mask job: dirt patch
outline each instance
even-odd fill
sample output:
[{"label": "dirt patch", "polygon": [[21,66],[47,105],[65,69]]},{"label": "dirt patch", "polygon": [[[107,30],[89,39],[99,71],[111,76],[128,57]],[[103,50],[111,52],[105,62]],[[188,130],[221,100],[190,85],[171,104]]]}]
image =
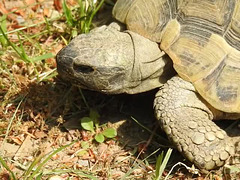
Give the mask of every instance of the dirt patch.
[{"label": "dirt patch", "polygon": [[[0,3],[0,15],[6,15],[6,19],[1,21],[1,27],[6,29],[7,36],[12,43],[16,45],[18,52],[7,41],[0,38],[1,45],[0,52],[0,145],[0,155],[6,164],[8,168],[1,166],[0,179],[11,179],[11,170],[18,179],[37,178],[46,179],[51,178],[68,179],[154,179],[156,162],[159,154],[167,152],[168,148],[172,148],[165,135],[160,129],[155,119],[152,104],[156,90],[138,95],[120,95],[112,96],[79,89],[57,77],[55,55],[71,38],[71,33],[67,27],[63,12],[61,1],[51,0],[27,0],[23,1],[5,0]],[[88,116],[90,109],[95,109],[100,115],[99,121],[102,129],[109,127],[117,129],[117,137],[108,139],[102,143],[97,143],[94,139],[94,133],[85,130],[81,127],[80,120],[83,116]],[[203,179],[205,175],[194,175],[186,170],[185,166],[177,166],[171,174],[170,179]],[[95,18],[95,26],[109,23],[113,17],[109,13],[112,7],[108,4],[103,7]],[[163,174],[165,177],[171,168],[178,162],[183,162],[191,168],[191,163],[187,162],[178,152],[174,150]],[[225,175],[219,170],[208,174],[205,179],[220,179]],[[67,0],[68,6],[74,8],[77,2],[73,0]],[[230,167],[225,174],[230,174],[235,170]],[[233,178],[238,179],[237,172]],[[42,54],[47,58],[41,59]],[[54,55],[49,58],[49,53]]]}]

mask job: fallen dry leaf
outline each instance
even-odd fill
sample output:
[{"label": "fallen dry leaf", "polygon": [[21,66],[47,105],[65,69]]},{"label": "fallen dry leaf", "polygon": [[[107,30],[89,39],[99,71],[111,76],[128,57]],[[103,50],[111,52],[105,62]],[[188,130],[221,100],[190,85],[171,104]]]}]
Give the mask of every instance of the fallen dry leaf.
[{"label": "fallen dry leaf", "polygon": [[54,0],[54,6],[56,10],[60,12],[62,9],[62,4],[61,0]]},{"label": "fallen dry leaf", "polygon": [[63,180],[65,179],[60,176],[55,175],[55,176],[50,177],[49,180]]},{"label": "fallen dry leaf", "polygon": [[2,14],[6,14],[7,15],[7,19],[14,21],[16,21],[16,15],[15,15],[11,13],[10,14],[8,10],[7,10],[2,2],[0,2],[0,13]]},{"label": "fallen dry leaf", "polygon": [[62,46],[64,45],[60,44],[59,45],[51,51],[55,54],[56,54],[64,47]]},{"label": "fallen dry leaf", "polygon": [[83,141],[87,141],[91,138],[88,132],[84,130],[83,130],[81,131],[80,131]]},{"label": "fallen dry leaf", "polygon": [[[14,7],[12,8],[8,11],[13,12],[14,12],[14,14],[20,15],[22,18],[26,16],[26,10],[21,9],[18,7]],[[19,17],[18,16],[18,18],[19,18]]]},{"label": "fallen dry leaf", "polygon": [[138,146],[138,152],[143,153],[145,153],[147,149],[146,144],[147,143],[140,143]]},{"label": "fallen dry leaf", "polygon": [[26,157],[30,156],[30,154],[34,151],[34,147],[35,149],[33,142],[31,140],[31,136],[28,135],[25,139],[20,147],[16,153],[14,157],[14,160],[18,160],[16,159]]},{"label": "fallen dry leaf", "polygon": [[55,154],[51,159],[56,160],[60,158],[60,155],[59,154]]},{"label": "fallen dry leaf", "polygon": [[20,146],[18,145],[17,145],[10,143],[6,142],[2,144],[1,144],[0,148],[1,152],[2,155],[6,157],[13,157],[16,153]]},{"label": "fallen dry leaf", "polygon": [[24,7],[24,2],[21,0],[16,0],[12,1],[4,1],[5,8],[9,11],[10,11],[14,8],[17,9],[21,9],[19,8]]},{"label": "fallen dry leaf", "polygon": [[36,1],[34,0],[24,0],[27,6],[28,5],[32,5],[36,3]]},{"label": "fallen dry leaf", "polygon": [[34,132],[34,136],[37,138],[43,138],[47,137],[47,134],[45,132],[37,130],[38,131]]},{"label": "fallen dry leaf", "polygon": [[67,4],[70,4],[68,5],[73,6],[77,4],[77,1],[75,0],[67,0]]},{"label": "fallen dry leaf", "polygon": [[12,136],[9,137],[12,141],[18,145],[21,145],[22,144],[24,139],[23,134],[16,137]]},{"label": "fallen dry leaf", "polygon": [[51,16],[51,12],[49,8],[44,8],[43,11],[43,15],[47,17],[50,17]]},{"label": "fallen dry leaf", "polygon": [[0,179],[3,180],[10,180],[11,179],[9,173],[7,172],[1,172],[0,175]]},{"label": "fallen dry leaf", "polygon": [[88,151],[91,163],[92,162],[96,162],[96,157],[94,153],[90,148]]}]

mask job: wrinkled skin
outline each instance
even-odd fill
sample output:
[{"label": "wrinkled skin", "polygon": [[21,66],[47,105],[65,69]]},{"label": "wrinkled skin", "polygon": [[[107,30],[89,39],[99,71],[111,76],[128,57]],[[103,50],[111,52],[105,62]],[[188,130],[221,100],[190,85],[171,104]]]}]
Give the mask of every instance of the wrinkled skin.
[{"label": "wrinkled skin", "polygon": [[113,94],[126,93],[133,94],[147,91],[161,86],[171,75],[169,74],[174,74],[171,61],[168,56],[161,52],[157,43],[151,41],[135,33],[128,31],[121,32],[121,27],[117,23],[113,23],[109,26],[104,26],[95,29],[88,34],[82,34],[78,36],[66,47],[59,52],[57,56],[57,65],[59,74],[80,87],[105,93]]},{"label": "wrinkled skin", "polygon": [[68,46],[61,50],[57,56],[57,67],[60,75],[74,84],[84,88],[109,94],[114,94],[125,93],[134,94],[147,91],[155,88],[160,87],[159,91],[154,102],[155,114],[162,128],[166,133],[172,142],[181,153],[198,167],[203,170],[210,170],[221,166],[228,161],[231,156],[235,154],[235,144],[240,140],[229,136],[224,130],[222,130],[211,120],[224,119],[234,119],[239,118],[239,114],[233,114],[222,112],[214,108],[204,101],[196,91],[192,84],[175,75],[171,61],[164,53],[160,51],[158,44],[130,31],[123,31],[118,24],[114,23],[109,26],[103,26],[92,31],[89,34],[77,36]]}]

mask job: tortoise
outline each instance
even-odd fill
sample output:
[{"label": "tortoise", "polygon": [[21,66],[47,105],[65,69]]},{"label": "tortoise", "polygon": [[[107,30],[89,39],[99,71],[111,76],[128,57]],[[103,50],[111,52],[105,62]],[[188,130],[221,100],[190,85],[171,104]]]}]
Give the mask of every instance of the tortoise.
[{"label": "tortoise", "polygon": [[235,120],[240,117],[240,1],[234,0],[181,0],[177,1],[167,0],[118,0],[113,9],[113,15],[120,22],[126,24],[126,31],[119,22],[97,28],[86,34],[79,35],[66,47],[57,54],[57,66],[59,74],[73,83],[84,88],[110,94],[126,93],[133,94],[144,92],[159,87],[154,102],[155,115],[170,140],[183,155],[201,169],[208,170],[223,166],[226,162],[235,152],[236,141],[212,121],[220,119]]}]

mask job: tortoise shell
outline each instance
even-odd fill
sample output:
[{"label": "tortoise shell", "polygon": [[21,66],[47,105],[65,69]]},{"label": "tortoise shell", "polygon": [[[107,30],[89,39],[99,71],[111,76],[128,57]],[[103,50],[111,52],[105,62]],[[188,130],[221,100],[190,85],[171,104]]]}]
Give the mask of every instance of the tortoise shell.
[{"label": "tortoise shell", "polygon": [[160,44],[160,48],[168,54],[173,61],[174,67],[180,77],[192,83],[200,95],[210,104],[217,109],[225,112],[234,113],[240,113],[240,0],[148,0],[118,0],[113,11],[113,15],[120,21],[126,24],[128,29],[135,32]]}]

